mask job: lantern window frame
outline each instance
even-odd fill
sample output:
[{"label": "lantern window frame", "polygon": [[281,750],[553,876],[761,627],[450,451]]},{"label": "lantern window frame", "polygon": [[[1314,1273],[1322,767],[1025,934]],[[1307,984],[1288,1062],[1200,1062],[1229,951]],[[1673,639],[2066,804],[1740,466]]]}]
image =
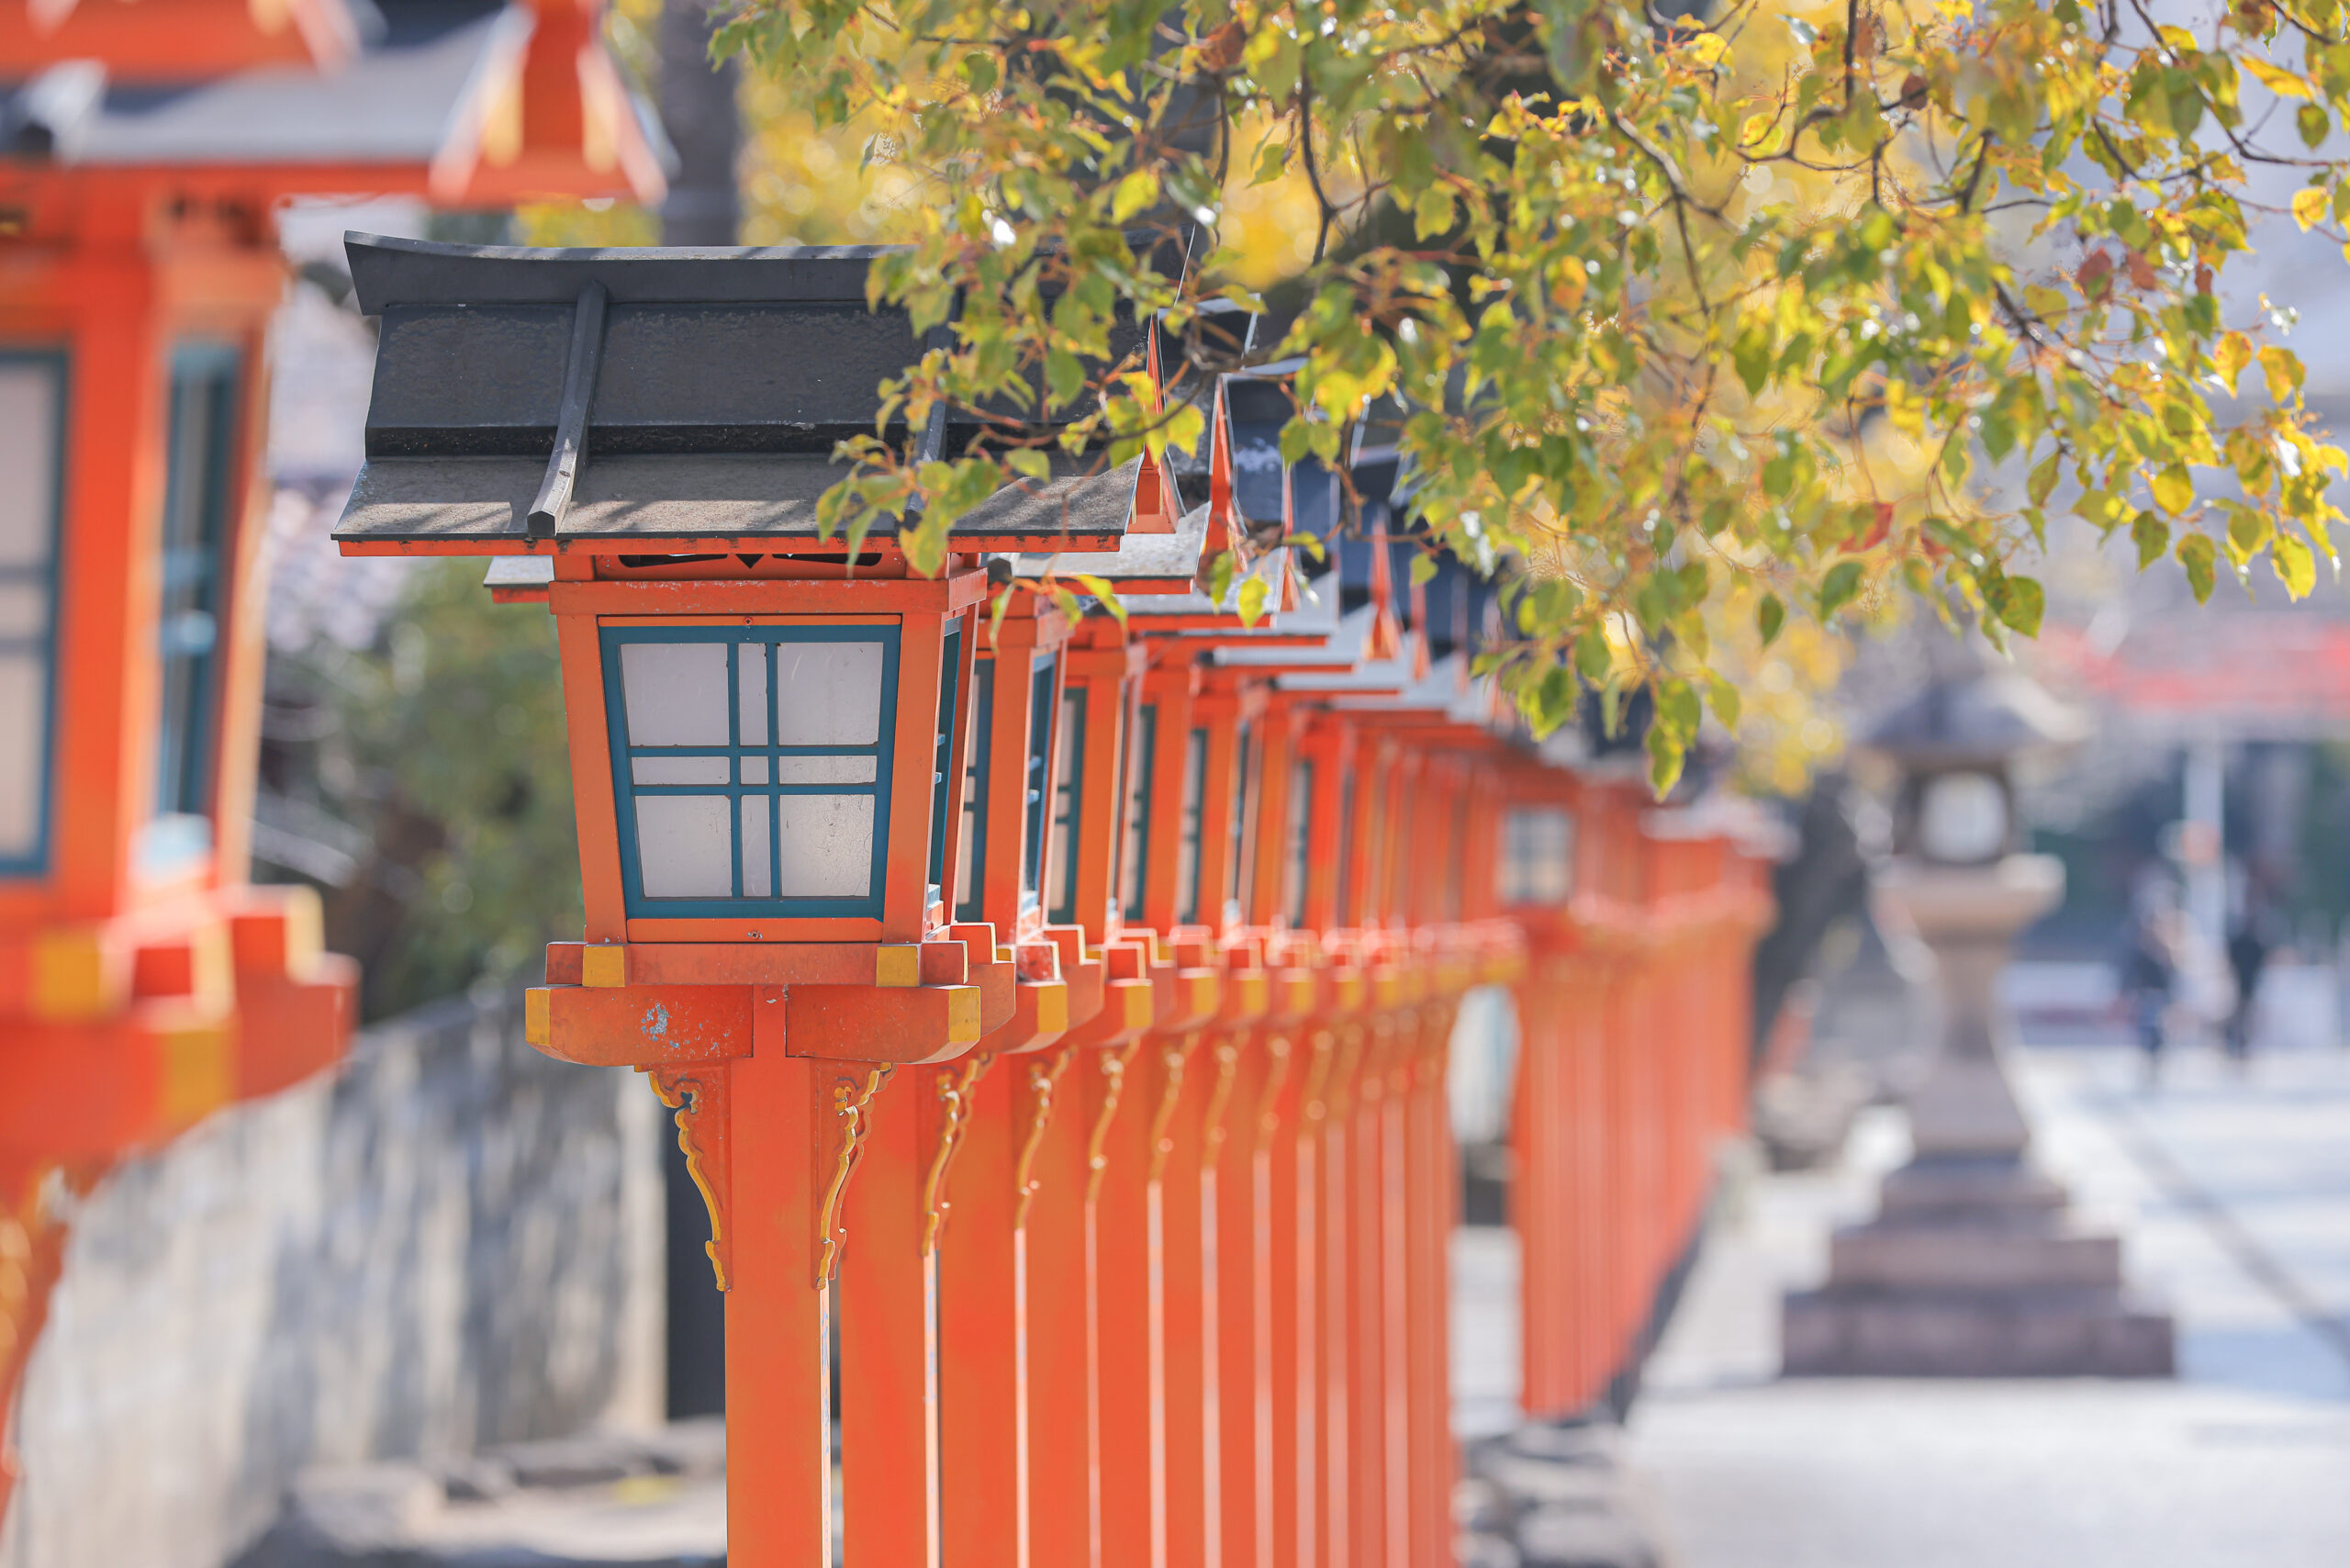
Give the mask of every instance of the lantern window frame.
[{"label": "lantern window frame", "polygon": [[161,671],[153,815],[203,819],[208,828],[215,795],[214,770],[222,644],[248,367],[241,343],[194,336],[173,342],[167,367],[165,492],[162,514],[162,610],[156,649]]},{"label": "lantern window frame", "polygon": [[[758,618],[731,624],[608,622],[597,627],[625,913],[630,920],[773,918],[782,919],[884,918],[889,884],[897,704],[903,627],[896,619],[822,623]],[[728,745],[631,746],[626,723],[627,696],[621,650],[631,644],[878,644],[882,649],[873,741],[869,744],[746,745],[742,740],[739,661],[730,655],[726,661]],[[865,896],[828,895],[662,898],[644,893],[635,805],[640,796],[722,797],[729,801],[728,836],[736,886],[743,874],[743,798],[860,797],[873,800],[868,881]],[[638,783],[632,765],[640,754],[666,758],[722,757],[728,760],[728,783]],[[874,777],[868,780],[780,783],[780,760],[800,757],[872,757]],[[769,888],[780,886],[781,823],[777,815],[768,823]],[[744,783],[743,762],[753,757],[771,760],[767,783]],[[769,676],[767,717],[770,736],[776,733],[781,682]]]},{"label": "lantern window frame", "polygon": [[1055,887],[1046,906],[1047,922],[1057,924],[1075,924],[1078,916],[1079,848],[1083,823],[1083,761],[1087,718],[1084,689],[1064,684],[1059,700],[1053,743],[1054,757],[1047,867]]},{"label": "lantern window frame", "polygon": [[1251,830],[1261,790],[1261,737],[1253,720],[1244,715],[1237,724],[1233,747],[1234,776],[1227,834],[1226,885],[1224,890],[1224,915],[1227,925],[1243,922],[1255,874],[1254,855],[1258,837]]},{"label": "lantern window frame", "polygon": [[1299,756],[1292,758],[1285,833],[1282,901],[1286,925],[1293,929],[1304,928],[1307,903],[1313,804],[1317,771],[1314,757]]},{"label": "lantern window frame", "polygon": [[989,655],[974,659],[967,758],[959,806],[965,819],[950,898],[956,921],[974,924],[984,920],[989,813],[989,774],[993,750],[992,722],[998,658]]},{"label": "lantern window frame", "polygon": [[942,630],[941,662],[933,772],[933,794],[929,847],[926,859],[929,902],[952,902],[948,859],[951,814],[961,811],[960,790],[953,775],[955,728],[962,680],[962,621],[951,618]]},{"label": "lantern window frame", "polygon": [[33,762],[31,827],[26,851],[15,855],[0,848],[0,878],[39,879],[51,869],[59,792],[55,778],[61,711],[59,700],[60,631],[65,590],[63,551],[74,392],[71,352],[63,347],[0,346],[0,367],[30,366],[47,370],[52,421],[45,554],[38,562],[16,566],[0,565],[0,584],[31,583],[43,610],[40,630],[17,644],[0,642],[0,654],[14,661],[28,655],[37,666],[38,723],[29,727],[37,747]]},{"label": "lantern window frame", "polygon": [[1528,802],[1510,804],[1503,812],[1498,887],[1501,903],[1509,908],[1560,907],[1571,902],[1575,893],[1579,827],[1575,812],[1568,806]]},{"label": "lantern window frame", "polygon": [[1118,905],[1123,921],[1139,924],[1144,921],[1147,862],[1150,850],[1149,793],[1158,761],[1158,703],[1146,700],[1135,713],[1133,752],[1126,759],[1121,810]]},{"label": "lantern window frame", "polygon": [[1019,911],[1024,915],[1033,909],[1041,912],[1054,784],[1054,766],[1058,756],[1058,722],[1061,683],[1059,652],[1040,650],[1032,655],[1026,690],[1029,711],[1028,743],[1023,778],[1024,793]]},{"label": "lantern window frame", "polygon": [[1180,834],[1176,862],[1176,909],[1178,924],[1188,925],[1200,924],[1203,903],[1202,860],[1204,848],[1206,770],[1208,765],[1209,732],[1205,726],[1193,725],[1187,735],[1179,819]]}]

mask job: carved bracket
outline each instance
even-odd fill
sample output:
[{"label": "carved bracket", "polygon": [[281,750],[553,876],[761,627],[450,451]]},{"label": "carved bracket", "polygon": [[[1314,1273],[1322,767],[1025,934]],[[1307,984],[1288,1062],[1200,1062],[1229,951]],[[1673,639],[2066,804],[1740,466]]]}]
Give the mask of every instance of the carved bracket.
[{"label": "carved bracket", "polygon": [[1206,1159],[1214,1161],[1230,1136],[1225,1119],[1237,1083],[1240,1047],[1237,1036],[1228,1031],[1217,1036],[1212,1048],[1218,1072],[1203,1115],[1203,1135]]},{"label": "carved bracket", "polygon": [[1251,1148],[1251,1159],[1270,1154],[1281,1126],[1280,1103],[1292,1071],[1293,1046],[1289,1036],[1278,1033],[1267,1036],[1264,1045],[1268,1058],[1268,1067],[1257,1106]]},{"label": "carved bracket", "polygon": [[679,1148],[686,1156],[688,1171],[704,1199],[710,1215],[711,1237],[706,1247],[720,1292],[731,1286],[731,1068],[720,1062],[645,1069],[655,1095],[676,1113]]},{"label": "carved bracket", "polygon": [[816,1218],[818,1226],[814,1285],[821,1290],[835,1281],[846,1238],[843,1219],[845,1193],[871,1124],[867,1113],[871,1101],[894,1074],[895,1067],[884,1065],[834,1077],[830,1087],[831,1117],[826,1135],[832,1164]]},{"label": "carved bracket", "polygon": [[976,1054],[952,1070],[939,1070],[936,1078],[940,1121],[923,1190],[924,1218],[923,1250],[926,1257],[936,1252],[952,1202],[946,1196],[946,1179],[968,1122],[977,1083],[993,1059],[990,1054]]},{"label": "carved bracket", "polygon": [[1028,1092],[1027,1117],[1014,1162],[1014,1229],[1024,1229],[1031,1204],[1040,1185],[1034,1173],[1035,1162],[1050,1123],[1056,1090],[1078,1047],[1063,1046],[1046,1060],[1030,1059],[1026,1074]]},{"label": "carved bracket", "polygon": [[1158,1104],[1154,1108],[1148,1133],[1148,1158],[1147,1180],[1155,1185],[1162,1180],[1166,1164],[1175,1147],[1171,1130],[1182,1092],[1190,1047],[1188,1042],[1181,1041],[1162,1047],[1160,1092]]},{"label": "carved bracket", "polygon": [[1090,1205],[1098,1202],[1109,1164],[1108,1137],[1123,1094],[1125,1072],[1136,1046],[1130,1044],[1096,1049],[1094,1058],[1102,1076],[1099,1101],[1087,1145],[1088,1170],[1086,1201]]}]

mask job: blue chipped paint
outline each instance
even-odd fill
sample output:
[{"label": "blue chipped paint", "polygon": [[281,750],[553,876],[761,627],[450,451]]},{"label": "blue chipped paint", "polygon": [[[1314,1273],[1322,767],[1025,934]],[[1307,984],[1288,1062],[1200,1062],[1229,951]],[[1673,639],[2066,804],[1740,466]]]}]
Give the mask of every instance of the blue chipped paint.
[{"label": "blue chipped paint", "polygon": [[669,1023],[669,1017],[665,1007],[656,1002],[650,1009],[643,1018],[643,1030],[648,1038],[658,1040],[666,1036]]}]

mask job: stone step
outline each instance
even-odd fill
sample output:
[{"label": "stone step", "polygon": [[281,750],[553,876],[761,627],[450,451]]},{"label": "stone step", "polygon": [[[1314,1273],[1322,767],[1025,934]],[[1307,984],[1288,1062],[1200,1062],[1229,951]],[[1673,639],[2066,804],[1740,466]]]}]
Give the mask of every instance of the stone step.
[{"label": "stone step", "polygon": [[1953,1377],[2053,1376],[2165,1377],[2175,1372],[2174,1330],[2169,1316],[2116,1292],[2096,1290],[2020,1292],[2006,1294],[1863,1292],[1834,1288],[1786,1297],[1782,1319],[1785,1376],[1922,1376]]},{"label": "stone step", "polygon": [[1830,1288],[1972,1293],[2076,1289],[2118,1289],[2123,1282],[2119,1238],[1990,1226],[1870,1226],[1840,1231],[1831,1240]]}]

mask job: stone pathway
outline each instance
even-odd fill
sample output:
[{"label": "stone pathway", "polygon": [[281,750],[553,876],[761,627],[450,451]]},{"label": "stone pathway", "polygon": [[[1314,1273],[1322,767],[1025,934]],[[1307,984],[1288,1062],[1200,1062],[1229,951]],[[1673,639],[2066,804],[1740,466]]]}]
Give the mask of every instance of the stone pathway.
[{"label": "stone pathway", "polygon": [[2119,1047],[2080,1047],[2019,1052],[2018,1073],[2047,1170],[2071,1184],[2084,1216],[2121,1231],[2132,1279],[2167,1298],[2178,1319],[2181,1376],[2175,1383],[1776,1380],[1778,1295],[1820,1278],[1828,1229],[1870,1212],[1875,1178],[1907,1153],[1898,1113],[1866,1112],[1838,1170],[1760,1178],[1729,1193],[1683,1308],[1660,1349],[1623,1451],[1668,1562],[1676,1568],[2341,1568],[2350,1562],[2350,1054],[2303,1050],[2261,1059],[2243,1081],[2208,1054],[2180,1052],[2158,1094],[2140,1091],[2135,1056]]}]

